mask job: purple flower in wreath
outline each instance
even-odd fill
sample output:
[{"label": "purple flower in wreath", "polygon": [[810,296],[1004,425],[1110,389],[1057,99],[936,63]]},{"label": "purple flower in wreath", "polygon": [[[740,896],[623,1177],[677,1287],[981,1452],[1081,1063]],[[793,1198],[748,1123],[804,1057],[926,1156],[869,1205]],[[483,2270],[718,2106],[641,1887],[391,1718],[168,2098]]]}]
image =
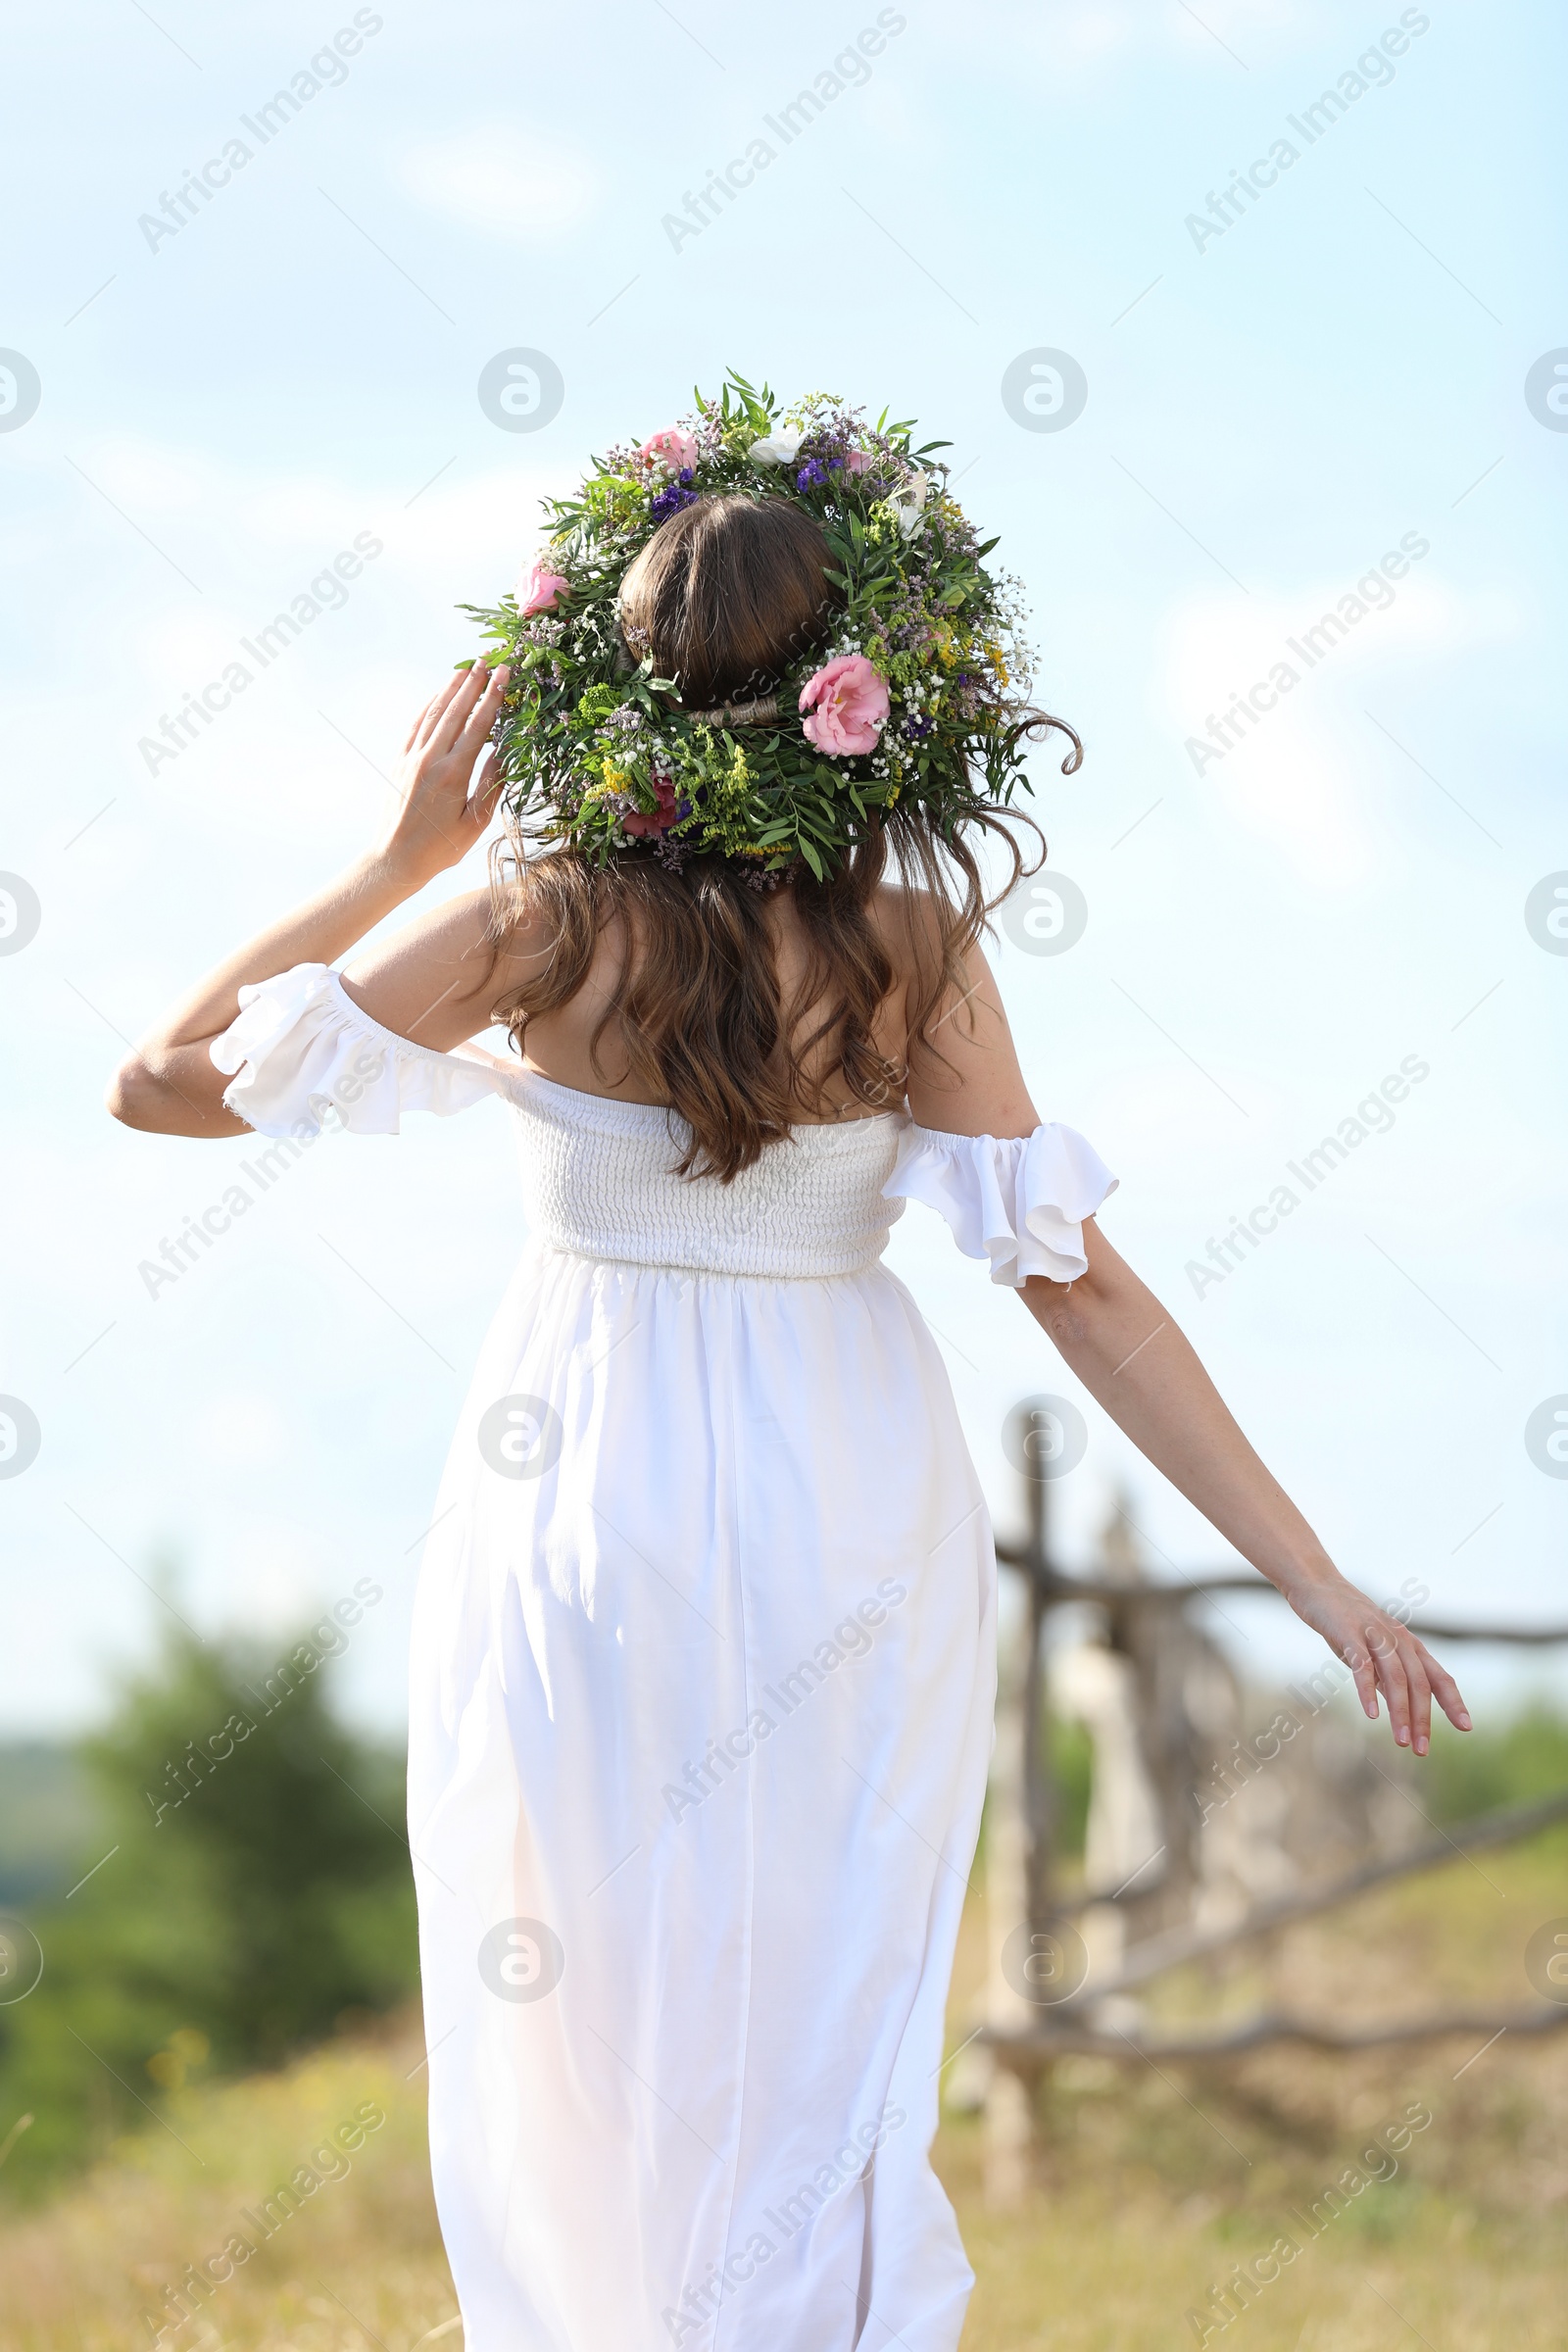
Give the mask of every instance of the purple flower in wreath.
[{"label": "purple flower in wreath", "polygon": [[797,491],[804,492],[826,481],[827,477],[826,469],[818,460],[812,459],[798,470],[797,479]]},{"label": "purple flower in wreath", "polygon": [[696,494],[691,486],[694,477],[692,467],[681,468],[672,483],[653,499],[651,506],[651,518],[657,525],[695,501]]}]

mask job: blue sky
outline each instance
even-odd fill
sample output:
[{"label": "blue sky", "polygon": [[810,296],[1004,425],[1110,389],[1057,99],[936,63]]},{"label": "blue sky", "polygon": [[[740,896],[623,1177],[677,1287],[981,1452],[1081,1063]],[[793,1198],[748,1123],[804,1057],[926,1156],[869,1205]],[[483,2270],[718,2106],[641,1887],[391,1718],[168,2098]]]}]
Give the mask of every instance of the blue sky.
[{"label": "blue sky", "polygon": [[[37,893],[38,934],[0,962],[10,1165],[1,1388],[38,1416],[38,1459],[0,1487],[5,1557],[0,1726],[12,1734],[85,1722],[161,1614],[149,1577],[194,1624],[279,1627],[375,1574],[387,1593],[334,1672],[359,1714],[395,1723],[416,1546],[477,1341],[522,1239],[510,1130],[498,1104],[373,1142],[324,1141],[173,1288],[149,1298],[136,1267],[228,1184],[250,1148],[130,1136],[102,1115],[100,1087],[121,1047],[212,958],[350,858],[377,824],[398,731],[466,640],[455,605],[493,598],[535,545],[537,498],[571,482],[588,451],[666,423],[731,364],[791,395],[824,387],[950,438],[962,497],[1028,586],[1044,698],[1086,737],[1082,773],[1036,772],[1053,859],[1088,904],[1084,936],[1058,956],[998,945],[1003,985],[1042,1112],[1082,1127],[1123,1178],[1104,1229],[1161,1295],[1346,1570],[1381,1595],[1419,1575],[1445,1615],[1562,1618],[1567,1488],[1526,1452],[1528,1416],[1568,1385],[1563,1310],[1561,1006],[1568,965],[1526,927],[1528,894],[1567,863],[1558,700],[1566,435],[1526,405],[1527,371],[1567,340],[1560,173],[1546,94],[1561,86],[1563,28],[1548,10],[1259,5],[799,6],[781,19],[687,0],[582,11],[277,6],[262,15],[103,3],[13,33],[4,153],[15,236],[0,339],[38,373],[37,411],[0,439],[7,542],[3,866]],[[999,1519],[1013,1507],[1001,1424],[1031,1391],[1083,1398],[1023,1311],[911,1209],[889,1255],[932,1316]],[[1063,1558],[1084,1565],[1118,1480],[1158,1565],[1205,1566],[1224,1549],[1089,1405],[1089,1454],[1055,1492]],[[176,759],[150,765],[137,747],[356,540],[379,546],[347,590]],[[1404,1063],[1427,1067],[1377,1129],[1216,1283],[1189,1271]],[[475,394],[485,364],[518,347],[550,356],[564,398],[539,431],[500,430]],[[1077,362],[1088,400],[1063,430],[1025,430],[1002,398],[1007,368],[1044,350]],[[1311,666],[1284,649],[1415,541],[1423,548]],[[1298,678],[1220,759],[1188,748],[1284,660]],[[760,138],[774,152],[696,234],[665,222]],[[172,234],[139,225],[236,138],[252,150]],[[1246,1663],[1258,1674],[1298,1658],[1281,1611],[1245,1610]],[[1501,1694],[1510,1661],[1475,1652],[1471,1681]]]}]

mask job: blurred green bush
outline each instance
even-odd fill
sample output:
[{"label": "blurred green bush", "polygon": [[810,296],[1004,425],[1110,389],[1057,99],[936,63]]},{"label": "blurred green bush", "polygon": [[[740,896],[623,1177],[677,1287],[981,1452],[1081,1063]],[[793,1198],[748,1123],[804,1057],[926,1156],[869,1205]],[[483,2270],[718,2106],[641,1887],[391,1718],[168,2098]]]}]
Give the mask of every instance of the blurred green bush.
[{"label": "blurred green bush", "polygon": [[278,1655],[242,1643],[172,1638],[154,1669],[126,1689],[109,1725],[75,1751],[90,1829],[70,1883],[22,1912],[44,1951],[43,1976],[29,1995],[0,2006],[0,2141],[24,2113],[34,2120],[13,2142],[0,2186],[22,2197],[136,2126],[153,2126],[163,2096],[205,2068],[231,2072],[271,2065],[349,2016],[395,2005],[416,1983],[416,1909],[403,1823],[402,1758],[358,1740],[331,1715],[318,1670],[328,1650],[319,1627]]},{"label": "blurred green bush", "polygon": [[1416,1786],[1425,1788],[1425,1802],[1434,1819],[1446,1825],[1507,1806],[1526,1803],[1568,1787],[1568,1720],[1545,1695],[1529,1701],[1497,1726],[1461,1734],[1453,1731],[1434,1709],[1433,1741]]}]

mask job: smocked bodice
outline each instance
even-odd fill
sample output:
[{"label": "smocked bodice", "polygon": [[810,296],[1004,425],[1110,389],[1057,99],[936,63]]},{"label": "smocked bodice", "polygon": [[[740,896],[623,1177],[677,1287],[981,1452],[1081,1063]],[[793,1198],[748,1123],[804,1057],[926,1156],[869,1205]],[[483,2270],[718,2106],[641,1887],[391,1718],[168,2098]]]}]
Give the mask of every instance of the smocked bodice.
[{"label": "smocked bodice", "polygon": [[524,1071],[508,1073],[507,1090],[517,1121],[525,1203],[532,1229],[547,1245],[581,1255],[747,1276],[817,1278],[855,1273],[875,1262],[905,1202],[884,1197],[906,1118],[886,1116],[797,1128],[789,1141],[765,1147],[760,1159],[725,1185],[711,1176],[688,1177],[675,1172],[688,1137],[682,1122],[664,1109],[587,1096]]},{"label": "smocked bodice", "polygon": [[544,1247],[587,1257],[762,1279],[821,1279],[854,1274],[875,1264],[909,1197],[938,1209],[967,1255],[989,1259],[993,1280],[1016,1286],[1034,1274],[1070,1282],[1086,1270],[1082,1227],[1116,1182],[1082,1136],[1052,1123],[1023,1138],[969,1137],[922,1128],[903,1112],[799,1127],[729,1183],[676,1173],[687,1132],[673,1111],[579,1092],[468,1046],[450,1054],[417,1045],[379,1024],[347,996],[335,971],[307,963],[240,993],[241,1013],[210,1050],[218,1068],[234,1074],[224,1103],[259,1132],[307,1139],[332,1123],[353,1132],[395,1133],[407,1109],[452,1113],[495,1093],[509,1101],[518,1128],[526,1207],[534,1236]]}]

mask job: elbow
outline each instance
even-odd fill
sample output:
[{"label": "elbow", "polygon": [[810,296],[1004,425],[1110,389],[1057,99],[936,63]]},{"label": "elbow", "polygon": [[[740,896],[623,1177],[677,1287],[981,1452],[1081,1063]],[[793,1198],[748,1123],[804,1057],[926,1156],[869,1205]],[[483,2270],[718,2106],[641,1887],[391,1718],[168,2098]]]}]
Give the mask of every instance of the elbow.
[{"label": "elbow", "polygon": [[1059,1350],[1068,1355],[1089,1341],[1093,1328],[1095,1300],[1092,1295],[1093,1275],[1086,1275],[1071,1283],[1060,1283],[1042,1277],[1030,1277],[1022,1287],[1025,1304]]},{"label": "elbow", "polygon": [[1059,1351],[1068,1357],[1091,1345],[1095,1327],[1092,1312],[1084,1302],[1073,1303],[1063,1300],[1054,1304],[1042,1319],[1045,1328]]},{"label": "elbow", "polygon": [[140,1054],[132,1053],[115,1070],[105,1090],[104,1103],[111,1116],[123,1125],[139,1131],[158,1132],[164,1127],[168,1104],[168,1091]]}]

